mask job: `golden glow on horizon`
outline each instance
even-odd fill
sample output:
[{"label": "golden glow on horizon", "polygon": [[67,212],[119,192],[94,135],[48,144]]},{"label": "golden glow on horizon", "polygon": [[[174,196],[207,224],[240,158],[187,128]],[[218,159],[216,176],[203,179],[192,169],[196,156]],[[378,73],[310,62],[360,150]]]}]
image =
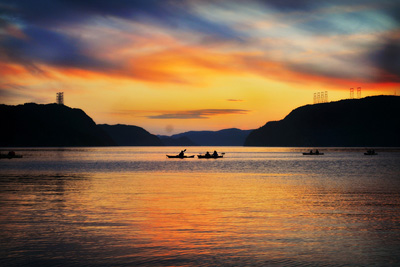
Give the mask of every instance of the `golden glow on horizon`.
[{"label": "golden glow on horizon", "polygon": [[[301,77],[297,74],[278,70],[270,75],[282,75],[282,78],[272,79],[266,78],[261,75],[244,72],[242,76],[234,72],[220,73],[200,67],[192,66],[186,60],[172,67],[166,67],[161,64],[159,68],[166,71],[182,68],[186,65],[189,73],[192,67],[193,71],[197,68],[202,75],[196,81],[201,80],[198,84],[146,82],[133,80],[125,76],[117,74],[116,76],[95,72],[73,69],[60,70],[49,68],[43,68],[46,73],[41,76],[32,75],[24,69],[19,66],[10,65],[2,69],[3,73],[13,72],[11,83],[21,77],[20,85],[35,88],[35,94],[27,97],[16,97],[14,104],[36,101],[40,103],[49,103],[54,102],[56,91],[66,91],[66,105],[82,109],[98,123],[115,124],[119,123],[137,125],[143,127],[153,133],[166,134],[165,127],[172,124],[175,133],[188,130],[215,130],[234,127],[245,129],[251,129],[260,127],[270,120],[280,120],[293,109],[306,104],[312,104],[314,91],[329,91],[329,101],[334,101],[349,98],[348,88],[362,86],[362,97],[385,93],[390,94],[397,85],[392,83],[384,84],[374,84],[352,83],[348,81],[336,81],[339,85],[327,84],[326,78],[310,77]],[[154,116],[164,112],[206,109],[217,109],[238,109],[247,110],[248,114],[238,114],[213,116],[206,119],[148,119],[148,116]],[[304,82],[290,83],[290,79],[297,81],[302,78]],[[240,101],[227,101],[231,98],[242,100]],[[19,89],[15,87],[14,92],[18,93]]]}]

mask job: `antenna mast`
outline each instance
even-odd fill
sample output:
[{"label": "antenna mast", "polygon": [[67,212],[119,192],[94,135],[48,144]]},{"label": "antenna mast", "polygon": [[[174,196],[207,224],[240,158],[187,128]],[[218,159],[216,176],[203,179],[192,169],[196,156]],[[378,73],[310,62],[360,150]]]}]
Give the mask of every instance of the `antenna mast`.
[{"label": "antenna mast", "polygon": [[329,102],[328,101],[328,92],[326,91],[324,92],[320,92],[314,93],[314,104],[325,103]]},{"label": "antenna mast", "polygon": [[56,103],[59,105],[64,105],[64,96],[63,94],[65,93],[61,92],[57,92],[59,93],[56,93]]}]

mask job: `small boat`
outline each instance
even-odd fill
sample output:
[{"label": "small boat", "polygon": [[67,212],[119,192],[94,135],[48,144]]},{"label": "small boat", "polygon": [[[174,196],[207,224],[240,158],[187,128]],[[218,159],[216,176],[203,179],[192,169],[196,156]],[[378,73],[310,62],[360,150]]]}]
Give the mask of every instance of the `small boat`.
[{"label": "small boat", "polygon": [[178,155],[166,155],[168,159],[169,158],[181,158],[179,159],[188,158],[194,158],[194,155],[189,156],[185,156],[184,153],[185,151],[186,153],[186,149],[182,150]]},{"label": "small boat", "polygon": [[21,158],[24,156],[15,154],[15,152],[13,151],[11,151],[7,154],[0,154],[0,158],[9,158],[7,159],[16,158]]},{"label": "small boat", "polygon": [[368,150],[368,151],[363,154],[366,155],[377,155],[379,154],[374,151],[376,150]]},{"label": "small boat", "polygon": [[180,159],[187,158],[194,158],[194,155],[188,156],[173,155],[165,155],[169,158],[182,158]]},{"label": "small boat", "polygon": [[315,152],[311,152],[313,151],[308,152],[304,152],[303,155],[324,155],[324,153],[320,153],[318,150]]},{"label": "small boat", "polygon": [[210,155],[198,155],[196,156],[200,159],[202,159],[207,158],[205,159],[212,158],[214,159],[219,158],[223,158],[223,155],[216,155],[218,156]]}]

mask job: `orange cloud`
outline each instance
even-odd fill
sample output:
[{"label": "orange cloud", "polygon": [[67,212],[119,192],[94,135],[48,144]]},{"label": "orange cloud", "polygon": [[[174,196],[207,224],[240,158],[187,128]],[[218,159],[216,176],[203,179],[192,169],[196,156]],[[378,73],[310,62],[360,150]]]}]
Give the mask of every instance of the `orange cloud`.
[{"label": "orange cloud", "polygon": [[235,114],[246,114],[250,111],[249,110],[237,109],[202,109],[198,110],[194,110],[178,111],[168,112],[158,115],[152,116],[148,116],[148,118],[153,119],[206,119],[210,117],[211,116],[226,115]]},{"label": "orange cloud", "polygon": [[16,64],[11,64],[3,62],[0,61],[0,75],[4,77],[9,75],[11,76],[15,75],[19,75],[26,74],[27,72],[27,71],[23,66]]},{"label": "orange cloud", "polygon": [[198,84],[202,82],[205,76],[219,74],[222,72],[238,72],[232,63],[234,59],[233,55],[213,52],[201,47],[180,46],[149,54],[135,56],[129,63],[126,73],[130,75],[134,78],[141,79],[148,81],[159,82],[185,83]]}]

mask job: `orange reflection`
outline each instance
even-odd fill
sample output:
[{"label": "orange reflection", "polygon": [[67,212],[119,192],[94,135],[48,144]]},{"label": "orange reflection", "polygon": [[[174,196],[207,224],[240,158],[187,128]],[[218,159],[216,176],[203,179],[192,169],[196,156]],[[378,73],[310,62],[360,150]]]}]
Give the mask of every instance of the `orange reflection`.
[{"label": "orange reflection", "polygon": [[[169,258],[209,256],[216,257],[225,262],[232,255],[243,260],[249,257],[253,260],[292,260],[296,262],[312,262],[315,258],[319,262],[355,264],[365,255],[365,249],[375,245],[376,234],[383,230],[392,231],[391,225],[398,224],[397,208],[400,203],[398,197],[379,193],[357,192],[351,182],[331,180],[328,176],[323,178],[299,173],[288,174],[216,173],[167,173],[155,172],[117,173],[93,173],[88,176],[40,176],[22,181],[18,180],[10,183],[4,197],[7,201],[2,217],[11,222],[18,220],[18,224],[5,224],[5,233],[16,239],[34,238],[57,244],[62,240],[75,240],[90,253],[94,250],[113,251],[112,258],[123,257],[128,258],[142,257],[149,261],[154,258],[162,260]],[[342,249],[352,246],[352,250]],[[337,258],[338,252],[343,257]]]}]

